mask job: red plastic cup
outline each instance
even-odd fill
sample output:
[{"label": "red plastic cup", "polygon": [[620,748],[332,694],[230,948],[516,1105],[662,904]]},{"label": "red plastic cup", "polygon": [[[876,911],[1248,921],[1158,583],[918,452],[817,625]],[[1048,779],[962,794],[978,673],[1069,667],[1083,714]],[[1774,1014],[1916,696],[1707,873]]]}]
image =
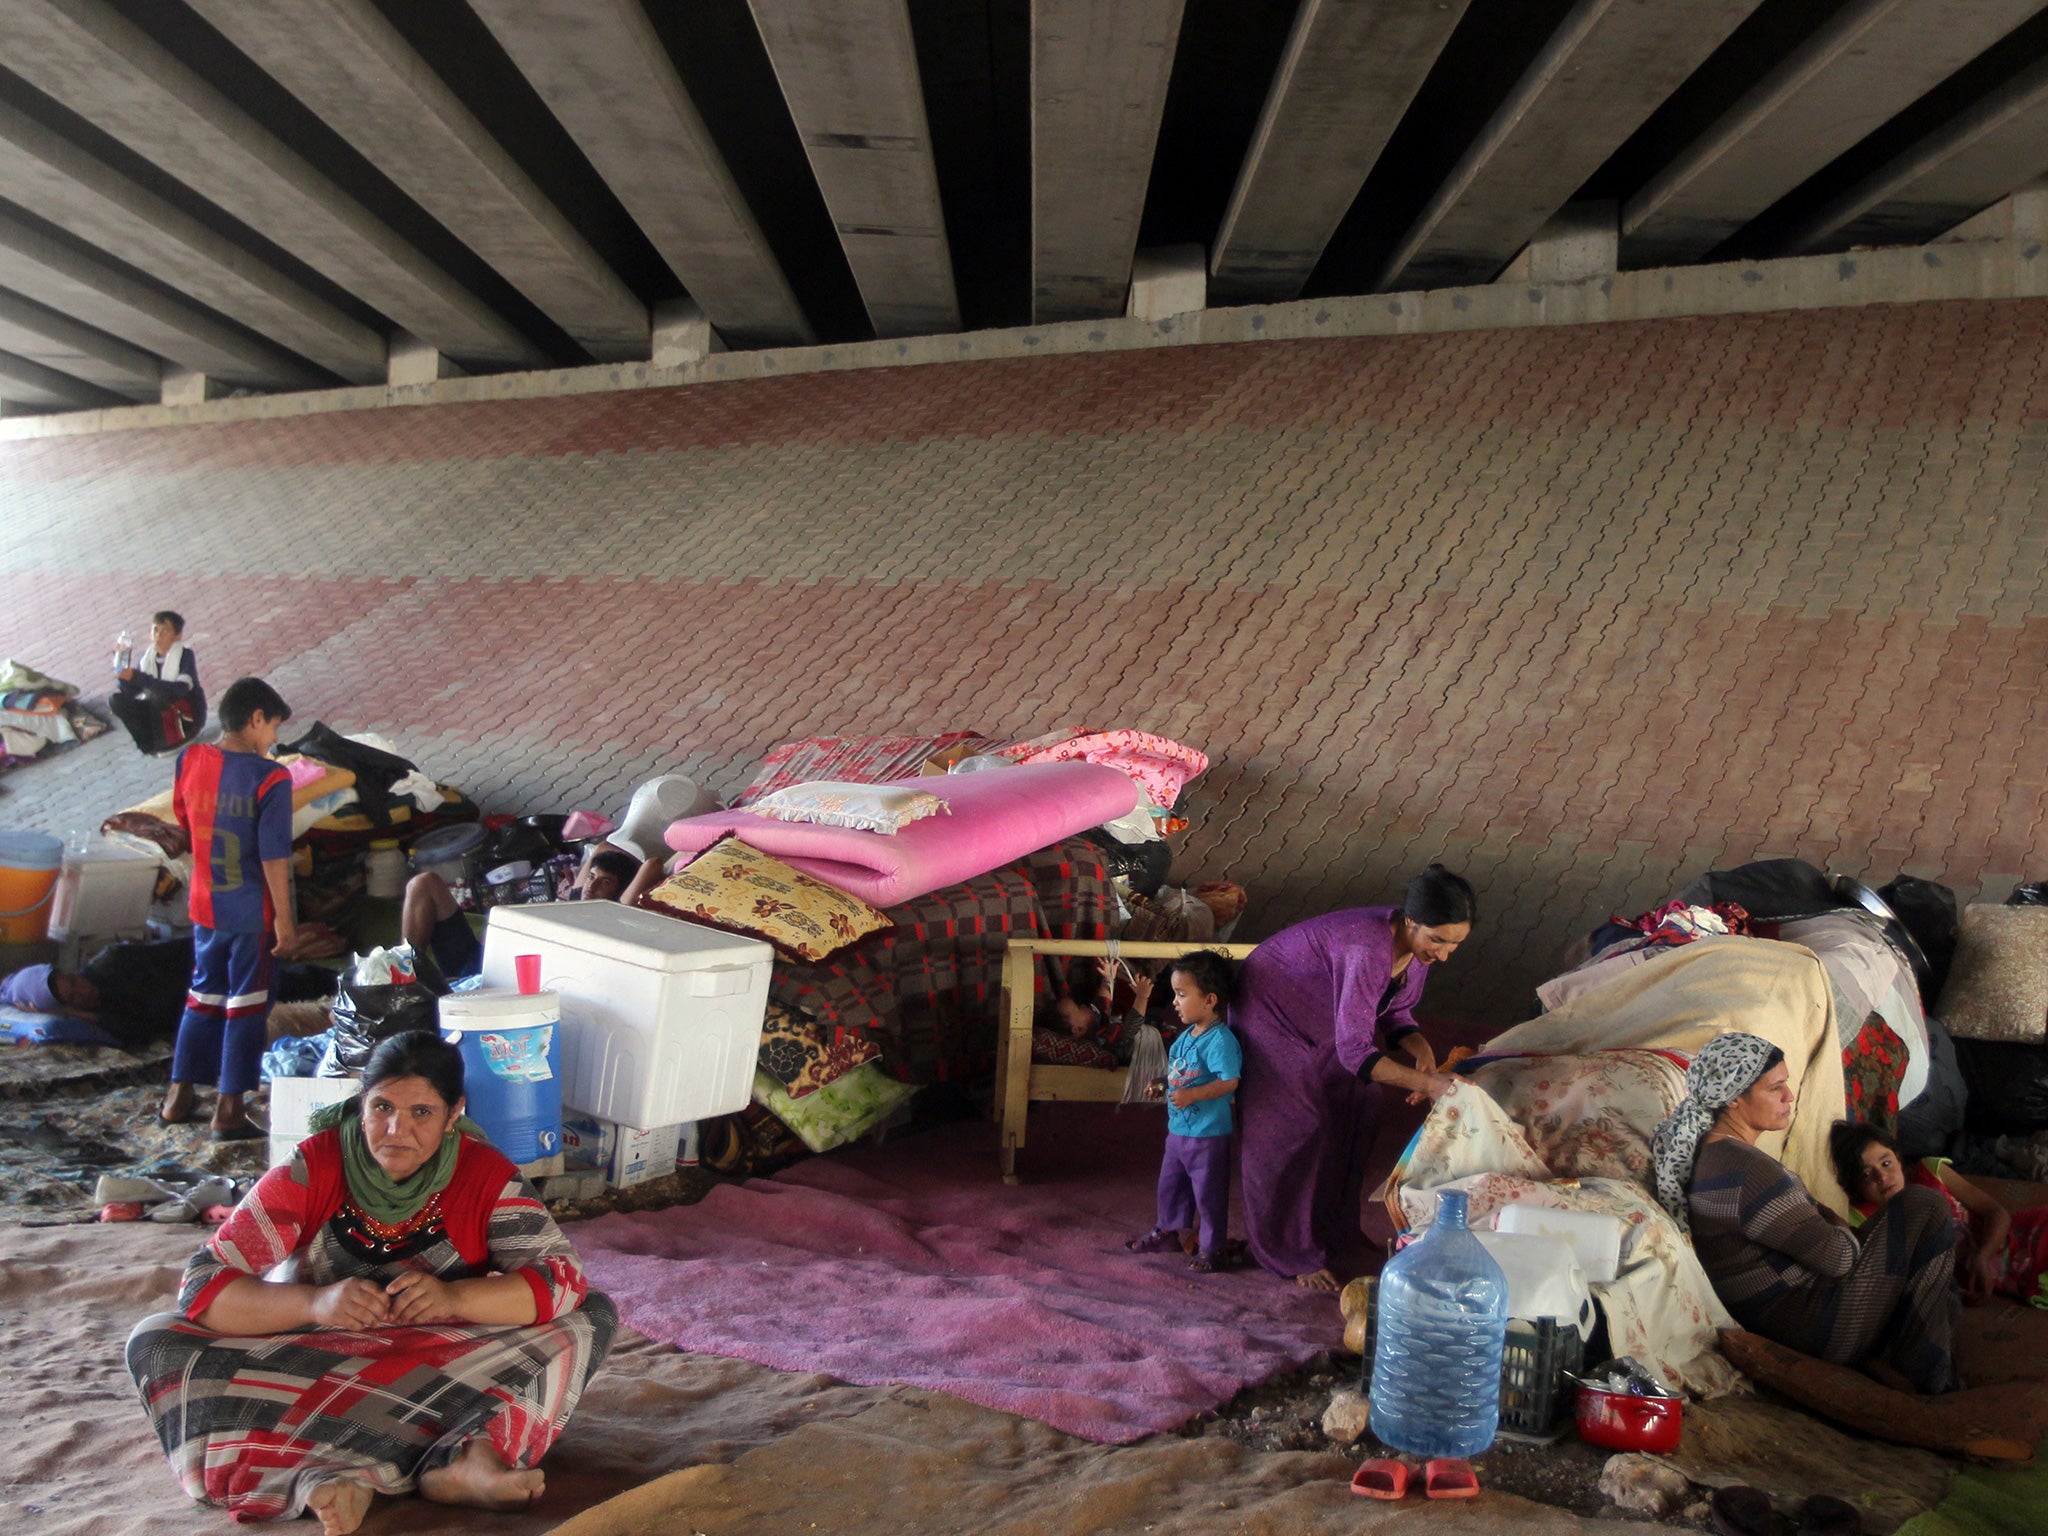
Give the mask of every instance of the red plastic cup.
[{"label": "red plastic cup", "polygon": [[537,994],[541,989],[541,969],[542,957],[537,954],[520,954],[514,957],[518,991],[522,994]]}]

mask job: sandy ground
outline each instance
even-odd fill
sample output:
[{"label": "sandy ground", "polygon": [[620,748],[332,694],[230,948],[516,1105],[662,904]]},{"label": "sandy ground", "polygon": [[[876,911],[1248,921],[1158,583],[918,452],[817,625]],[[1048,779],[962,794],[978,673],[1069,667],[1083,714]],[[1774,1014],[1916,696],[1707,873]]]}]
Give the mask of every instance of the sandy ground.
[{"label": "sandy ground", "polygon": [[[1476,1507],[1411,1503],[1393,1511],[1350,1497],[1343,1484],[1368,1446],[1344,1449],[1323,1436],[1319,1419],[1333,1389],[1355,1381],[1356,1361],[1328,1358],[1256,1387],[1180,1432],[1121,1448],[1096,1447],[1023,1419],[907,1388],[861,1388],[716,1357],[682,1354],[626,1332],[548,1464],[549,1497],[532,1515],[489,1517],[490,1529],[526,1536],[571,1520],[576,1533],[794,1531],[1116,1531],[1521,1530],[1630,1529],[1597,1488],[1606,1455],[1569,1436],[1543,1450],[1501,1444],[1479,1463],[1488,1496]],[[196,1226],[69,1224],[89,1215],[91,1184],[100,1171],[252,1176],[262,1170],[261,1143],[215,1146],[201,1127],[161,1128],[153,1118],[166,1068],[161,1056],[37,1048],[10,1052],[0,1071],[0,1395],[17,1416],[10,1454],[0,1472],[0,1531],[46,1536],[135,1536],[167,1530],[228,1532],[233,1522],[184,1499],[158,1452],[121,1363],[122,1343],[136,1319],[169,1306],[183,1265],[202,1235]],[[1752,1402],[1738,1408],[1695,1405],[1686,1448],[1720,1449],[1681,1468],[1698,1484],[1776,1477],[1779,1498],[1893,1480],[1867,1528],[1877,1533],[1937,1501],[1952,1463],[1847,1438],[1790,1409]],[[1964,1363],[1973,1380],[2035,1374],[2048,1340],[2048,1316],[2011,1308],[1998,1331],[1973,1317]],[[410,1500],[381,1501],[363,1530],[376,1533],[474,1531],[480,1518]],[[709,1178],[678,1176],[613,1198],[636,1208],[701,1197]],[[1669,1524],[1710,1528],[1697,1504]]]},{"label": "sandy ground", "polygon": [[[493,1532],[535,1536],[616,1495],[682,1469],[698,1468],[685,1484],[656,1483],[654,1522],[627,1526],[601,1511],[595,1529],[727,1532],[1021,1530],[1375,1530],[1389,1527],[1344,1487],[1356,1457],[1251,1450],[1227,1432],[1155,1437],[1132,1448],[1097,1447],[1017,1417],[911,1389],[858,1388],[713,1357],[680,1354],[627,1333],[550,1459],[548,1498],[532,1515],[487,1517]],[[134,1320],[169,1305],[195,1230],[131,1224],[51,1229],[0,1228],[0,1397],[16,1416],[5,1473],[0,1475],[0,1530],[32,1536],[152,1536],[168,1530],[224,1533],[237,1528],[224,1514],[190,1504],[176,1486],[149,1432],[120,1359],[122,1343]],[[1412,1506],[1397,1528],[1558,1532],[1580,1529],[1578,1517],[1496,1492],[1483,1513]],[[369,1536],[475,1531],[485,1518],[409,1499],[380,1501],[363,1529]],[[1603,1532],[1635,1528],[1601,1520]]]}]

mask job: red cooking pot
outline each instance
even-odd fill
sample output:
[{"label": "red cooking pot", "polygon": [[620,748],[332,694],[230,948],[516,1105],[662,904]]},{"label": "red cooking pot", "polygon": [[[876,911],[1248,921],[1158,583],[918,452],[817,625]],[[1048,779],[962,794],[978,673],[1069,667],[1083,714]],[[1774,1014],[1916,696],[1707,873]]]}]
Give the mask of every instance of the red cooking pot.
[{"label": "red cooking pot", "polygon": [[1680,1443],[1684,1400],[1676,1397],[1653,1397],[1616,1392],[1580,1385],[1577,1391],[1576,1426],[1581,1438],[1591,1444],[1619,1451],[1662,1453],[1675,1450]]}]

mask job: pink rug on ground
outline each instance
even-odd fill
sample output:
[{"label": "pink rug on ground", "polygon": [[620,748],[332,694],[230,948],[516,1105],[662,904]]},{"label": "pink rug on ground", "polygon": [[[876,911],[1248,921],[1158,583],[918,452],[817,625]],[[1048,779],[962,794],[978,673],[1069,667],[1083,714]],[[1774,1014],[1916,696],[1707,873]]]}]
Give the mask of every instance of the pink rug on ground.
[{"label": "pink rug on ground", "polygon": [[1034,1110],[1025,1185],[1007,1188],[998,1177],[993,1128],[969,1123],[801,1163],[770,1180],[718,1187],[699,1205],[597,1219],[572,1231],[594,1286],[611,1295],[628,1325],[678,1347],[871,1385],[899,1383],[943,1391],[1099,1442],[1124,1443],[1174,1426],[1342,1341],[1336,1302],[1255,1270],[1216,1275],[1193,1274],[1178,1255],[1131,1256],[1122,1243],[1151,1225],[1163,1113],[1056,1104]]}]

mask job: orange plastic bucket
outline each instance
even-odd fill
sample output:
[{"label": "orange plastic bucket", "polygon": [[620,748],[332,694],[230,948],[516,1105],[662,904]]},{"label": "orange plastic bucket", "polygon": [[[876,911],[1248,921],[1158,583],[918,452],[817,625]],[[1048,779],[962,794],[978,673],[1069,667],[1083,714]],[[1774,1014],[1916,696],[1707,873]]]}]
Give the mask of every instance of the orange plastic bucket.
[{"label": "orange plastic bucket", "polygon": [[0,830],[0,945],[22,945],[38,943],[47,937],[52,902],[62,863],[63,844],[60,839],[40,833]]}]

